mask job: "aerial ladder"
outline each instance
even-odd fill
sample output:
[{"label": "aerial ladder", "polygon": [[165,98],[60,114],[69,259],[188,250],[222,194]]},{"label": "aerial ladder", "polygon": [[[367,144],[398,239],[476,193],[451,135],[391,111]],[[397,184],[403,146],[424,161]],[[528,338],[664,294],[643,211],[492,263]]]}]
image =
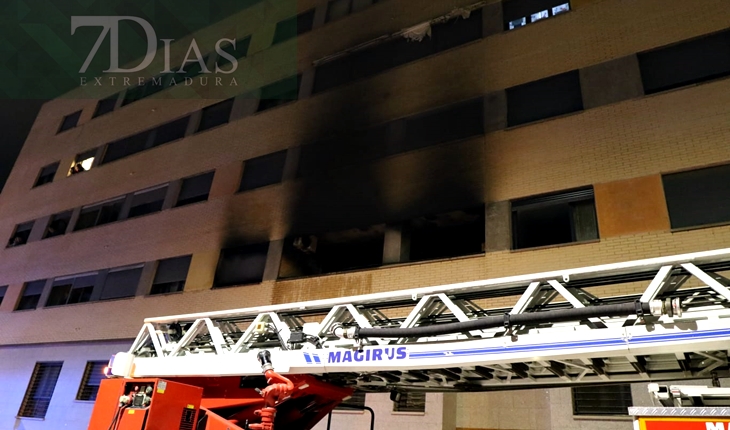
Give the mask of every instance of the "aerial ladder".
[{"label": "aerial ladder", "polygon": [[[116,354],[110,362],[91,417],[90,430],[309,430],[356,390],[367,392],[390,392],[392,398],[403,392],[463,392],[601,384],[727,377],[730,331],[730,281],[721,274],[730,270],[730,248],[703,252],[485,280],[332,299],[146,319],[129,351]],[[608,296],[598,293],[611,285],[642,293]],[[505,297],[513,297],[514,306],[498,307],[489,304]]]}]

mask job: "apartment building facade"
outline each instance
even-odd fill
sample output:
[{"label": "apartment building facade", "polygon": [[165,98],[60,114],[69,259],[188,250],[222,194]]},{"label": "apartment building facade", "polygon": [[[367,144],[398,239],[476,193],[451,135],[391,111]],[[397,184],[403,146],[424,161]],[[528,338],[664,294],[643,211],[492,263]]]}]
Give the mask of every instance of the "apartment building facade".
[{"label": "apartment building facade", "polygon": [[[730,11],[726,0],[504,0],[298,0],[297,16],[277,16],[276,24],[240,38],[235,49],[244,68],[290,49],[296,52],[296,71],[282,67],[256,80],[256,88],[230,98],[181,98],[176,87],[111,87],[103,100],[69,96],[50,101],[42,108],[0,198],[0,238],[8,241],[0,256],[0,379],[8,394],[0,412],[0,428],[86,428],[102,365],[113,353],[127,349],[146,317],[285,303],[483,279],[728,247],[730,230]],[[364,401],[378,411],[377,425],[461,430],[631,428],[622,413],[578,404],[570,388],[492,393],[434,393],[394,406],[386,394],[368,394]],[[636,405],[650,402],[640,384],[607,393]],[[367,417],[338,412],[332,425],[367,426]],[[517,296],[493,300],[493,308],[512,306]],[[628,287],[602,290],[607,296],[635,293]],[[209,65],[216,61],[216,53],[203,52]]]}]

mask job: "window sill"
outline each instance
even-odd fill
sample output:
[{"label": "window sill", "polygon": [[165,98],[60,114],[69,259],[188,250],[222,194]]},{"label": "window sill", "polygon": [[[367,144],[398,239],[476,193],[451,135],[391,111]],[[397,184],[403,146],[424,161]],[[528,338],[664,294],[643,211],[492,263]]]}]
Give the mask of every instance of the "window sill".
[{"label": "window sill", "polygon": [[29,417],[19,416],[15,416],[16,419],[25,420],[41,421],[45,421],[45,418]]},{"label": "window sill", "polygon": [[710,224],[677,228],[669,229],[672,234],[676,233],[680,233],[694,230],[707,229],[711,228],[722,227],[730,225],[730,221],[725,221],[727,222],[722,222]]},{"label": "window sill", "polygon": [[609,416],[603,415],[573,415],[573,420],[584,421],[632,421],[633,417],[626,415],[613,415]]},{"label": "window sill", "polygon": [[393,411],[392,410],[391,415],[410,416],[425,416],[425,412],[417,412],[397,411]]},{"label": "window sill", "polygon": [[533,251],[538,250],[542,250],[558,248],[570,246],[574,246],[588,244],[594,244],[600,242],[600,237],[599,239],[595,239],[583,241],[570,242],[561,244],[549,245],[541,246],[537,247],[514,249],[510,250],[511,253],[517,253]]},{"label": "window sill", "polygon": [[21,312],[25,312],[34,311],[38,309],[36,308],[32,308],[34,309],[17,309],[12,312],[14,313]]},{"label": "window sill", "polygon": [[351,410],[337,409],[332,410],[333,414],[354,415],[362,415],[364,414],[364,410]]},{"label": "window sill", "polygon": [[149,294],[145,295],[145,297],[154,297],[169,296],[179,294],[183,294],[184,290],[182,291],[169,292],[165,293]]}]

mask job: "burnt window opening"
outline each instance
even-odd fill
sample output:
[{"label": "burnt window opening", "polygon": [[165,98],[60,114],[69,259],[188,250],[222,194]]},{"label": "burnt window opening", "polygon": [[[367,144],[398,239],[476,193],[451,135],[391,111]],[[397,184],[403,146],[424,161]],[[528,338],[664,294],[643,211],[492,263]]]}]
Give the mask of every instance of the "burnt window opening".
[{"label": "burnt window opening", "polygon": [[159,261],[151,290],[150,295],[164,294],[183,291],[188,273],[192,257],[190,255],[161,260]]},{"label": "burnt window opening", "polygon": [[513,249],[521,249],[586,241],[598,239],[599,235],[592,187],[558,193],[538,196],[512,201],[512,217]]},{"label": "burnt window opening", "polygon": [[239,188],[239,192],[250,190],[281,182],[287,155],[287,150],[285,150],[244,161],[244,168]]},{"label": "burnt window opening", "polygon": [[289,77],[268,85],[261,88],[260,98],[257,112],[261,112],[270,109],[298,100],[299,90],[301,79],[301,75]]},{"label": "burnt window opening", "polygon": [[119,97],[118,93],[110,96],[104,99],[98,101],[97,105],[92,118],[96,118],[112,112],[115,109],[117,101]]},{"label": "burnt window opening", "polygon": [[111,201],[82,208],[78,219],[73,230],[78,231],[118,221],[124,201],[124,197]]},{"label": "burnt window opening", "polygon": [[8,286],[6,285],[4,286],[0,286],[0,306],[7,292],[7,290]]},{"label": "burnt window opening", "polygon": [[431,36],[426,36],[422,41],[410,41],[403,37],[393,38],[370,48],[364,49],[320,65],[316,69],[313,93],[321,92],[345,84],[373,76],[377,74],[428,56],[454,48],[482,38],[482,9],[471,10],[468,18],[456,18],[449,21],[431,26]]},{"label": "burnt window opening", "polygon": [[19,417],[37,418],[41,419],[45,418],[62,367],[63,362],[37,362],[34,369],[18,413]]},{"label": "burnt window opening", "polygon": [[278,44],[310,31],[312,30],[314,21],[315,9],[311,9],[295,16],[281,21],[276,24],[272,45]]},{"label": "burnt window opening", "polygon": [[36,181],[33,187],[37,187],[49,183],[53,182],[56,173],[60,165],[60,162],[55,162],[42,168]]},{"label": "burnt window opening", "polygon": [[158,146],[181,139],[185,136],[190,118],[191,117],[187,116],[167,123],[160,126],[155,129],[155,135],[152,146]]},{"label": "burnt window opening", "polygon": [[141,265],[132,267],[115,269],[109,271],[104,282],[101,293],[101,300],[133,297],[136,293],[140,279],[143,267]]},{"label": "burnt window opening", "polygon": [[344,17],[350,14],[357,13],[378,2],[378,0],[330,0],[327,7],[326,22],[330,22]]},{"label": "burnt window opening", "polygon": [[150,189],[133,193],[130,210],[127,218],[133,218],[161,211],[168,191],[168,184]]},{"label": "burnt window opening", "polygon": [[508,110],[508,126],[510,127],[583,110],[582,95],[578,70],[573,71],[512,87],[506,90]]},{"label": "burnt window opening", "polygon": [[718,166],[665,175],[662,176],[664,190],[672,229],[687,228],[726,223],[730,222],[730,165]]},{"label": "burnt window opening", "polygon": [[714,34],[637,54],[645,93],[650,94],[711,80],[730,75],[730,30]]},{"label": "burnt window opening", "polygon": [[218,126],[226,124],[229,122],[234,100],[235,99],[231,98],[215,104],[214,104],[203,109],[197,132],[200,132],[211,129]]},{"label": "burnt window opening", "polygon": [[262,282],[266,263],[269,246],[269,242],[264,243],[253,244],[227,248],[222,250],[216,272],[214,284],[216,288],[253,284]]},{"label": "burnt window opening", "polygon": [[351,396],[347,399],[342,401],[335,409],[340,410],[354,410],[352,409],[360,410],[364,408],[366,403],[366,393],[362,391],[354,391]]},{"label": "burnt window opening", "polygon": [[52,215],[49,222],[45,232],[42,239],[46,239],[58,236],[64,235],[68,228],[72,214],[72,210]]},{"label": "burnt window opening", "polygon": [[88,361],[86,365],[82,379],[76,396],[76,400],[83,401],[92,401],[96,400],[101,381],[106,378],[104,371],[105,367],[109,364],[108,361]]},{"label": "burnt window opening", "polygon": [[420,392],[404,392],[396,394],[396,399],[393,403],[393,412],[425,412],[426,406],[426,393]]},{"label": "burnt window opening", "polygon": [[59,129],[57,133],[60,133],[76,127],[80,118],[82,111],[80,110],[65,116],[60,124]]},{"label": "burnt window opening", "polygon": [[403,232],[405,242],[409,243],[410,253],[409,261],[420,261],[480,254],[484,252],[485,238],[485,223],[484,206],[476,208],[446,213],[437,215],[420,217],[410,221]]},{"label": "burnt window opening", "polygon": [[69,169],[67,176],[71,176],[76,174],[90,170],[94,166],[94,162],[97,152],[97,148],[95,148],[82,153],[77,154]]},{"label": "burnt window opening", "polygon": [[420,115],[406,119],[406,136],[402,147],[390,148],[389,153],[398,153],[422,148],[442,143],[464,139],[484,134],[483,98],[476,98]]},{"label": "burnt window opening", "polygon": [[630,384],[621,384],[617,385],[602,385],[586,387],[572,387],[573,415],[598,415],[602,416],[609,415],[628,415],[628,408],[633,406],[633,402]]},{"label": "burnt window opening", "polygon": [[347,168],[349,166],[366,164],[384,157],[388,155],[387,146],[387,136],[388,124],[387,124],[356,132],[344,137],[335,137],[311,144],[301,146],[298,164],[297,176],[300,177],[326,174],[330,170]]},{"label": "burnt window opening", "polygon": [[31,221],[21,224],[17,225],[14,232],[9,240],[7,247],[13,247],[23,245],[27,243],[31,232],[34,225],[36,221]]},{"label": "burnt window opening", "polygon": [[150,131],[144,131],[131,136],[130,136],[108,144],[105,150],[100,164],[104,164],[124,158],[143,151],[149,148]]},{"label": "burnt window opening", "polygon": [[567,12],[571,10],[570,2],[565,0],[510,0],[502,3],[503,7],[504,30],[511,30],[548,18]]},{"label": "burnt window opening", "polygon": [[53,282],[51,291],[45,305],[47,307],[59,306],[71,304],[89,302],[91,299],[92,294],[97,277],[97,272],[92,274],[78,275],[73,277],[57,278]]},{"label": "burnt window opening", "polygon": [[184,179],[182,183],[180,192],[175,206],[178,207],[203,201],[207,201],[212,184],[215,171]]},{"label": "burnt window opening", "polygon": [[23,290],[15,310],[32,310],[37,308],[38,304],[46,283],[45,279],[25,283]]},{"label": "burnt window opening", "polygon": [[378,267],[383,264],[383,252],[385,229],[385,225],[376,225],[366,228],[355,228],[343,231],[290,237],[285,240],[281,264],[278,278],[287,278],[317,275]]}]

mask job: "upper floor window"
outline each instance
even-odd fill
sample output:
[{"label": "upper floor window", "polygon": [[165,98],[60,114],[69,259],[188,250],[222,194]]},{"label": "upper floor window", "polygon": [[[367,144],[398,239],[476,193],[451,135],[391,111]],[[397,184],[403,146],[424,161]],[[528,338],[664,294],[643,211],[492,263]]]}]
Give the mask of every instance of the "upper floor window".
[{"label": "upper floor window", "polygon": [[133,194],[130,211],[129,210],[128,218],[132,218],[152,213],[161,211],[167,194],[168,186],[167,184],[153,188],[137,192]]},{"label": "upper floor window", "polygon": [[418,261],[478,254],[484,252],[485,240],[485,208],[481,206],[477,208],[425,216],[411,220],[408,226],[404,227],[403,236],[409,239],[410,244],[409,248],[410,256],[409,261]]},{"label": "upper floor window", "polygon": [[16,307],[16,310],[32,310],[37,308],[41,296],[45,287],[46,281],[45,279],[25,283],[21,296]]},{"label": "upper floor window", "polygon": [[281,182],[287,154],[285,150],[245,161],[243,174],[239,188],[239,192],[253,189]]},{"label": "upper floor window", "polygon": [[684,228],[725,223],[730,222],[730,165],[718,166],[671,174],[663,175],[664,190],[672,228]]},{"label": "upper floor window", "polygon": [[569,72],[509,88],[506,90],[508,109],[508,126],[514,126],[583,110],[583,105],[579,74],[577,70]]},{"label": "upper floor window", "polygon": [[554,245],[598,239],[598,229],[594,197],[592,188],[585,188],[576,190],[521,199],[512,202],[513,249],[518,249]]},{"label": "upper floor window", "polygon": [[57,306],[77,303],[90,302],[92,294],[97,277],[97,273],[89,273],[91,274],[78,275],[70,277],[56,278],[53,282],[51,291],[46,303],[45,307]]},{"label": "upper floor window", "polygon": [[34,369],[20,408],[18,412],[18,417],[45,418],[58,379],[62,368],[62,362],[37,362]]},{"label": "upper floor window", "polygon": [[628,415],[628,408],[633,406],[631,387],[629,384],[613,385],[581,386],[572,387],[573,409],[573,415]]},{"label": "upper floor window", "polygon": [[186,133],[190,118],[191,117],[187,116],[164,124],[156,128],[154,134],[153,147],[184,138]]},{"label": "upper floor window", "polygon": [[80,110],[64,117],[59,127],[58,133],[71,129],[77,126],[79,120],[81,116],[82,111]]},{"label": "upper floor window", "polygon": [[315,9],[310,10],[302,13],[290,18],[281,21],[277,23],[273,40],[272,45],[280,43],[312,30],[314,21]]},{"label": "upper floor window", "polygon": [[117,221],[119,218],[124,201],[124,197],[82,208],[78,219],[73,230],[77,231]]},{"label": "upper floor window", "polygon": [[338,19],[353,13],[356,13],[378,2],[378,0],[330,0],[327,9],[326,22],[330,22]]},{"label": "upper floor window", "polygon": [[68,176],[74,175],[82,172],[90,170],[93,166],[97,151],[97,149],[95,148],[79,154],[75,158],[68,172]]},{"label": "upper floor window", "polygon": [[[229,43],[225,44],[222,48],[223,51],[232,56],[237,60],[244,58],[247,56],[250,45],[251,39],[251,35],[235,40],[235,47]],[[224,70],[230,70],[231,65],[226,58],[221,56],[217,61],[218,67]],[[228,65],[226,68],[226,63]]]},{"label": "upper floor window", "polygon": [[142,271],[143,265],[139,265],[131,267],[113,269],[109,271],[104,282],[101,293],[100,300],[132,297],[136,294]]},{"label": "upper floor window", "polygon": [[7,290],[8,286],[6,285],[4,286],[0,286],[0,305],[1,305],[5,295],[6,295]]},{"label": "upper floor window", "polygon": [[93,117],[94,118],[104,115],[111,112],[115,109],[116,104],[119,97],[118,93],[110,96],[104,99],[98,101]]},{"label": "upper floor window", "polygon": [[214,176],[214,172],[210,172],[188,178],[183,180],[180,192],[177,200],[176,207],[178,207],[207,200],[212,184]]},{"label": "upper floor window", "polygon": [[144,131],[111,143],[107,144],[100,164],[105,164],[137,153],[143,151],[149,147],[150,131]]},{"label": "upper floor window", "polygon": [[229,122],[234,100],[233,98],[206,107],[202,110],[202,114],[197,132],[200,132],[225,124]]},{"label": "upper floor window", "polygon": [[56,162],[42,168],[36,181],[33,187],[35,187],[49,183],[53,181],[56,173],[61,162]]},{"label": "upper floor window", "polygon": [[297,100],[298,98],[301,79],[301,75],[289,77],[265,86],[261,88],[261,92],[259,104],[257,112],[263,111]]},{"label": "upper floor window", "polygon": [[221,250],[219,261],[215,277],[215,287],[224,287],[248,284],[260,283],[262,281],[266,264],[269,242],[264,243],[228,248]]},{"label": "upper floor window", "polygon": [[23,245],[27,243],[29,237],[35,222],[36,221],[30,221],[16,226],[15,230],[8,243],[8,247],[13,247]]},{"label": "upper floor window", "polygon": [[186,280],[192,257],[193,256],[189,255],[180,257],[172,258],[159,261],[157,268],[150,295],[179,292],[184,290]]},{"label": "upper floor window", "polygon": [[570,11],[570,3],[563,0],[508,0],[503,3],[503,15],[505,30],[511,30],[563,13]]},{"label": "upper floor window", "polygon": [[52,215],[43,237],[43,239],[59,236],[65,234],[69,225],[72,214],[72,210]]}]

